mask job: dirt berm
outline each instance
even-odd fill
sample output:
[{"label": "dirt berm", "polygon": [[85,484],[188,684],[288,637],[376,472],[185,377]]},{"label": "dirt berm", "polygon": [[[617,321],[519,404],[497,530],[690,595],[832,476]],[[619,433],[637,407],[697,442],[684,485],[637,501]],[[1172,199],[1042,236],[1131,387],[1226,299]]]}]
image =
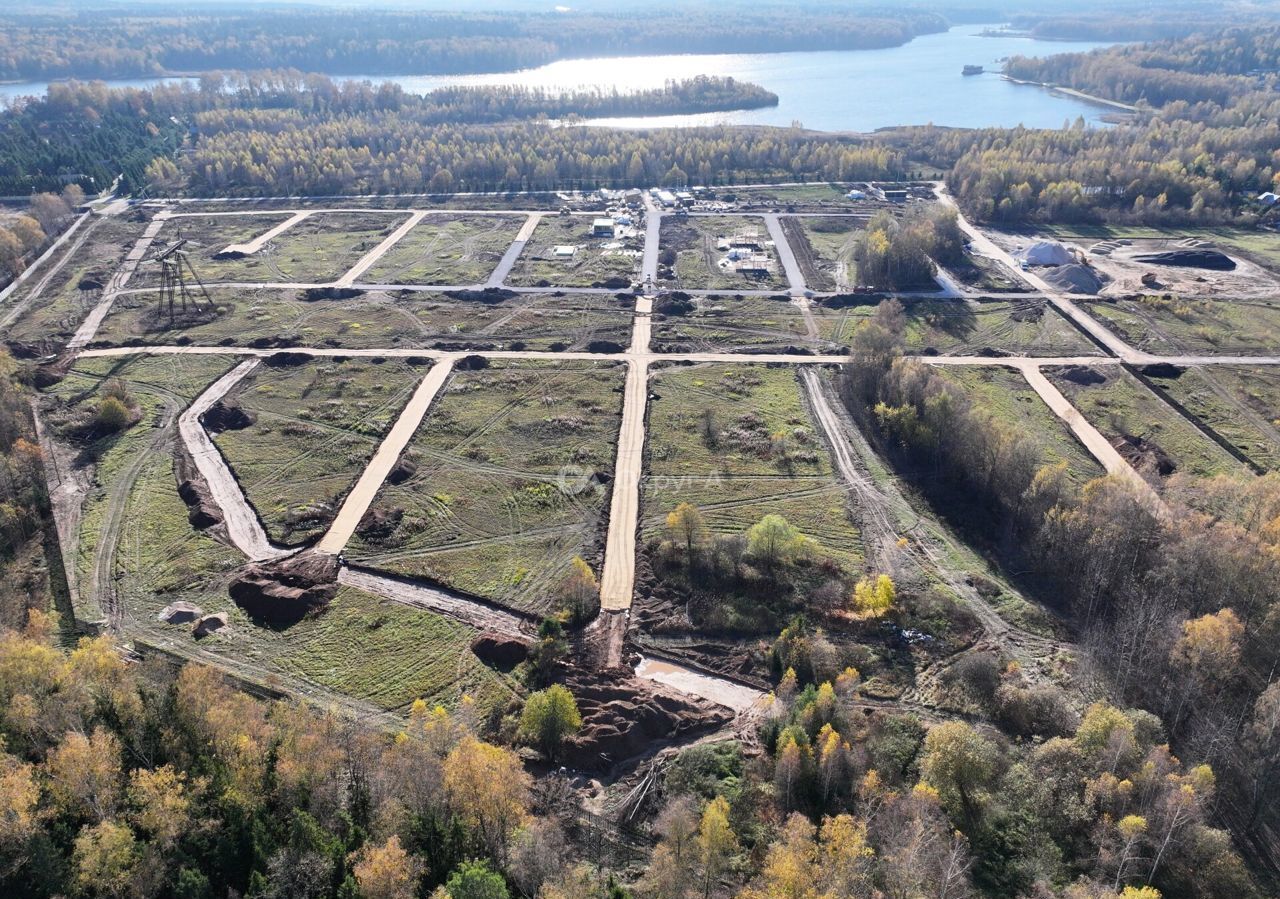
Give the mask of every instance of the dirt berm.
[{"label": "dirt berm", "polygon": [[731,713],[723,707],[673,691],[654,683],[635,679],[627,669],[616,669],[607,673],[599,672],[570,671],[564,682],[574,696],[584,721],[581,731],[567,742],[563,754],[564,763],[581,770],[605,771],[622,762],[661,748],[673,741],[691,734],[716,729],[731,720]]},{"label": "dirt berm", "polygon": [[1184,249],[1152,254],[1134,256],[1136,261],[1141,262],[1172,266],[1191,267],[1223,271],[1228,271],[1236,269],[1236,264],[1231,258],[1216,250],[1200,249]]},{"label": "dirt berm", "polygon": [[313,612],[327,606],[337,592],[338,563],[336,557],[314,552],[304,552],[297,555],[278,560],[249,563],[229,584],[230,597],[252,618],[260,622],[281,626],[294,624]]}]

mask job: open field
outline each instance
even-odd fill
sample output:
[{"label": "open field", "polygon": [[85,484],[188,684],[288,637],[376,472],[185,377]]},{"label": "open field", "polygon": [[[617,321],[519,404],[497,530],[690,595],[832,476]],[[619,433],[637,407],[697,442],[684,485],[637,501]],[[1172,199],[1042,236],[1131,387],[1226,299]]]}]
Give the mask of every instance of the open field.
[{"label": "open field", "polygon": [[1280,372],[1273,367],[1214,366],[1184,369],[1175,377],[1163,377],[1149,372],[1150,381],[1187,409],[1206,425],[1234,446],[1259,468],[1273,470],[1280,467]]},{"label": "open field", "polygon": [[[103,542],[116,533],[126,518],[125,504],[131,500],[133,481],[157,465],[151,476],[158,489],[165,488],[176,498],[176,484],[171,475],[170,448],[158,428],[176,420],[177,413],[237,361],[223,356],[179,357],[130,356],[112,359],[81,359],[42,399],[42,414],[47,426],[66,452],[58,452],[58,477],[83,482],[84,488],[78,510],[64,510],[77,523],[75,545],[63,548],[70,575],[79,586],[77,592],[82,604],[76,613],[92,620],[104,614],[91,599],[96,564],[101,565],[101,576],[114,577],[118,570]],[[134,424],[118,434],[104,434],[91,426],[106,383],[121,381],[136,407]],[[181,525],[188,530],[184,506]]]},{"label": "open field", "polygon": [[806,286],[813,291],[843,291],[857,284],[856,271],[853,256],[856,242],[866,220],[842,217],[805,217],[781,217],[784,231],[801,268]]},{"label": "open field", "polygon": [[1195,238],[1216,244],[1228,252],[1237,254],[1275,272],[1280,272],[1280,240],[1275,231],[1224,226],[1210,227],[1174,227],[1079,225],[1040,225],[1037,230],[1061,239],[1103,240],[1112,239],[1177,239]]},{"label": "open field", "polygon": [[[832,352],[837,350],[834,341],[810,337],[803,312],[784,295],[773,297],[743,296],[701,296],[691,298],[692,309],[687,313],[658,315],[654,317],[652,347],[658,352],[702,352],[706,351],[759,352],[780,352],[800,347],[817,352]],[[816,321],[833,317],[837,314],[814,306],[811,314]]]},{"label": "open field", "polygon": [[[720,290],[745,289],[773,289],[785,291],[788,285],[775,248],[771,244],[763,219],[738,216],[698,216],[686,218],[664,217],[661,228],[661,259],[669,259],[674,252],[674,287],[683,290],[715,289]],[[730,252],[728,247],[721,248],[720,241],[740,236],[757,247],[756,252],[767,259],[768,271],[744,273],[733,270],[727,257]]]},{"label": "open field", "polygon": [[1222,473],[1238,474],[1245,468],[1226,451],[1167,405],[1125,370],[1107,368],[1093,374],[1104,379],[1098,383],[1082,384],[1065,377],[1061,370],[1049,369],[1045,373],[1087,420],[1093,424],[1150,483],[1157,487],[1169,475],[1181,471],[1200,476],[1210,476]]},{"label": "open field", "polygon": [[[608,287],[614,289],[626,289],[639,275],[645,235],[632,228],[622,229],[624,237],[592,237],[593,217],[588,215],[543,216],[506,279],[506,283],[517,286],[550,287]],[[561,257],[555,254],[556,247],[571,247],[575,249],[571,256]]]},{"label": "open field", "polygon": [[94,343],[105,346],[140,343],[162,345],[186,341],[200,345],[257,346],[321,345],[356,349],[386,347],[456,348],[461,347],[490,348],[521,346],[530,349],[584,349],[595,341],[627,342],[635,298],[597,295],[512,294],[495,302],[454,298],[438,293],[410,291],[371,291],[349,299],[312,300],[299,290],[213,288],[213,309],[180,316],[171,327],[167,314],[159,312],[154,293],[119,296]]},{"label": "open field", "polygon": [[320,535],[328,527],[339,505],[430,366],[399,359],[357,359],[268,360],[237,385],[222,401],[223,408],[244,413],[239,419],[215,409],[211,416],[233,425],[214,432],[214,442],[226,458],[272,540],[292,546]]},{"label": "open field", "polygon": [[[910,297],[900,299],[906,315],[906,328],[903,336],[907,352],[917,354],[966,355],[989,354],[993,352],[1035,356],[1082,355],[1100,355],[1099,349],[1044,300],[1005,300],[986,298],[974,300],[939,299]],[[834,309],[823,309],[824,313],[818,320],[822,335],[836,344],[846,345],[859,324],[874,315],[878,301]]]},{"label": "open field", "polygon": [[[199,248],[188,257],[202,281],[328,283],[338,279],[408,218],[403,214],[317,211],[274,238],[255,253],[239,258],[215,259],[214,255],[230,244],[251,238],[268,230],[288,216],[235,216],[177,217],[166,221],[156,240],[156,249],[182,236]],[[143,262],[130,286],[137,287],[159,284],[159,267]]]},{"label": "open field", "polygon": [[516,236],[524,220],[519,216],[509,215],[495,216],[434,214],[426,217],[361,276],[362,283],[379,284],[418,284],[463,285],[484,283]]},{"label": "open field", "polygon": [[739,533],[772,511],[781,514],[817,543],[816,552],[852,572],[861,566],[863,555],[860,534],[850,518],[846,493],[834,474],[828,454],[805,406],[794,369],[744,363],[663,367],[651,377],[651,401],[645,475],[642,481],[642,536],[647,539],[661,534],[666,514],[681,502],[690,502],[702,509],[709,528],[716,533]]},{"label": "open field", "polygon": [[[1,315],[20,304],[27,303],[25,310],[2,335],[8,343],[30,345],[43,354],[65,343],[88,313],[99,301],[110,280],[145,229],[146,221],[138,215],[92,217],[57,255],[47,263],[49,268],[30,278],[16,290],[0,310]],[[54,274],[52,269],[60,263],[61,267]],[[46,275],[50,276],[47,284],[43,284]]]},{"label": "open field", "polygon": [[556,588],[576,555],[597,566],[620,419],[623,367],[615,363],[496,363],[482,370],[455,372],[424,420],[394,472],[378,493],[346,553],[354,561],[398,574],[422,578],[515,607],[543,612],[554,609]]},{"label": "open field", "polygon": [[1176,297],[1145,295],[1138,299],[1095,300],[1079,304],[1132,346],[1154,354],[1257,355],[1280,351],[1280,301]]},{"label": "open field", "polygon": [[965,368],[961,367],[939,367],[937,372],[962,387],[976,408],[988,413],[997,421],[1007,424],[1040,445],[1042,464],[1055,464],[1066,461],[1070,476],[1079,484],[1105,474],[1104,470],[1070,431],[1067,426],[1039,397],[1018,371],[1000,367]]}]

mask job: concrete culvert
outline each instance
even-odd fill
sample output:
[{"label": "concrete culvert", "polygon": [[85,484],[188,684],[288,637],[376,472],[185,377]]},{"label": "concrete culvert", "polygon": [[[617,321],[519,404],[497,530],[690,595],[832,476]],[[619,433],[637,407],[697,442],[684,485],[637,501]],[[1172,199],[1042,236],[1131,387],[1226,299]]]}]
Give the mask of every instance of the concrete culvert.
[{"label": "concrete culvert", "polygon": [[170,624],[181,624],[194,622],[203,616],[203,610],[191,603],[184,601],[175,601],[163,609],[157,616],[158,620]]}]

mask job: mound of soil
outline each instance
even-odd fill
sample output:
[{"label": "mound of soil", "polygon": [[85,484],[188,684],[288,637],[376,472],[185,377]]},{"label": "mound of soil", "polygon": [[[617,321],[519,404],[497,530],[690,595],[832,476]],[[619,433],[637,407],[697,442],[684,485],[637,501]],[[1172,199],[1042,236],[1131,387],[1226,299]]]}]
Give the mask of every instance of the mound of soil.
[{"label": "mound of soil", "polygon": [[587,351],[593,353],[603,353],[610,354],[623,352],[625,348],[623,345],[614,341],[604,340],[593,340],[587,344]]},{"label": "mound of soil", "polygon": [[305,301],[338,300],[352,299],[363,295],[365,291],[353,288],[327,287],[308,288],[303,292],[302,297]]},{"label": "mound of soil", "polygon": [[1138,371],[1142,374],[1149,377],[1172,380],[1178,378],[1185,372],[1185,368],[1169,363],[1154,363],[1139,367]]},{"label": "mound of soil", "polygon": [[1126,434],[1112,441],[1118,453],[1138,471],[1154,471],[1162,477],[1168,477],[1177,470],[1176,462],[1157,443],[1138,436]]},{"label": "mound of soil", "polygon": [[653,311],[659,314],[671,316],[681,316],[689,314],[695,309],[695,305],[690,295],[678,292],[674,292],[660,297],[654,302]]},{"label": "mound of soil", "polygon": [[472,354],[463,357],[456,362],[455,368],[460,371],[467,371],[480,370],[489,367],[489,361],[486,357]]},{"label": "mound of soil", "polygon": [[77,288],[83,291],[103,289],[105,276],[97,272],[92,272],[84,276],[77,284]]},{"label": "mound of soil", "polygon": [[1086,295],[1096,295],[1102,288],[1105,282],[1100,274],[1093,269],[1080,264],[1064,264],[1050,269],[1042,275],[1043,279],[1054,287],[1068,293]]},{"label": "mound of soil", "polygon": [[368,509],[356,528],[356,533],[363,539],[370,542],[383,542],[390,538],[399,527],[406,511],[402,508],[393,509]]},{"label": "mound of soil", "polygon": [[296,367],[307,364],[312,360],[311,356],[305,353],[289,352],[277,352],[264,359],[263,364],[273,368]]},{"label": "mound of soil", "polygon": [[482,289],[469,289],[446,291],[445,296],[449,298],[462,301],[488,303],[498,303],[519,296],[516,292],[505,288],[487,287]]},{"label": "mound of soil", "polygon": [[1200,248],[1176,250],[1159,253],[1136,256],[1136,261],[1169,266],[1191,267],[1222,271],[1228,271],[1236,269],[1236,263],[1220,251]]},{"label": "mound of soil", "polygon": [[189,508],[188,517],[189,523],[197,530],[206,530],[222,523],[222,512],[212,498],[204,482],[191,479],[183,479],[178,486],[178,495]]},{"label": "mound of soil", "polygon": [[240,430],[250,427],[256,422],[256,418],[237,404],[219,400],[205,414],[202,421],[208,431],[215,433],[232,430]]},{"label": "mound of soil", "polygon": [[470,647],[473,653],[485,664],[503,671],[509,671],[528,657],[530,646],[528,642],[513,637],[491,632],[485,632],[476,637],[472,642]]},{"label": "mound of soil", "polygon": [[731,720],[731,713],[720,706],[675,692],[660,685],[630,677],[626,671],[610,672],[617,675],[602,681],[598,673],[574,670],[566,678],[566,686],[573,693],[584,722],[581,731],[566,743],[563,753],[564,763],[581,770],[605,771],[621,762],[659,748],[667,742],[691,733],[715,729]]},{"label": "mound of soil", "polygon": [[198,606],[184,601],[177,601],[165,607],[157,616],[158,620],[170,624],[181,624],[195,622],[203,616],[203,611]]},{"label": "mound of soil", "polygon": [[1060,375],[1063,379],[1079,385],[1088,386],[1106,383],[1107,379],[1105,375],[1094,367],[1081,365],[1066,367],[1060,371]]},{"label": "mound of soil", "polygon": [[1075,262],[1075,256],[1066,246],[1061,243],[1053,241],[1036,241],[1017,255],[1029,265],[1040,266],[1059,266],[1068,265]]},{"label": "mound of soil", "polygon": [[250,563],[231,582],[228,589],[232,600],[253,619],[270,625],[287,626],[296,623],[308,615],[327,606],[337,592],[338,563],[336,557],[312,552],[305,552],[282,560]]},{"label": "mound of soil", "polygon": [[236,260],[245,258],[247,254],[241,251],[235,250],[224,250],[217,253],[212,257],[216,260]]},{"label": "mound of soil", "polygon": [[410,479],[416,472],[418,467],[416,463],[406,457],[402,457],[387,475],[387,481],[393,485],[399,485]]}]

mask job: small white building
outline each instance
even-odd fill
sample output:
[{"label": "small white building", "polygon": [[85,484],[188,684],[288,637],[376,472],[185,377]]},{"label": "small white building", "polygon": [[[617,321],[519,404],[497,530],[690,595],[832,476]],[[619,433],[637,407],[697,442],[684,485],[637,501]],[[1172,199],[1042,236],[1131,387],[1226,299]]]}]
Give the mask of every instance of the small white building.
[{"label": "small white building", "polygon": [[578,247],[571,245],[560,245],[553,248],[553,255],[557,258],[571,258],[575,256]]},{"label": "small white building", "polygon": [[665,190],[659,190],[655,196],[659,203],[664,207],[671,208],[677,206],[677,198],[672,192]]},{"label": "small white building", "polygon": [[597,218],[593,220],[592,231],[593,237],[605,237],[612,238],[615,234],[615,221],[611,218]]}]

